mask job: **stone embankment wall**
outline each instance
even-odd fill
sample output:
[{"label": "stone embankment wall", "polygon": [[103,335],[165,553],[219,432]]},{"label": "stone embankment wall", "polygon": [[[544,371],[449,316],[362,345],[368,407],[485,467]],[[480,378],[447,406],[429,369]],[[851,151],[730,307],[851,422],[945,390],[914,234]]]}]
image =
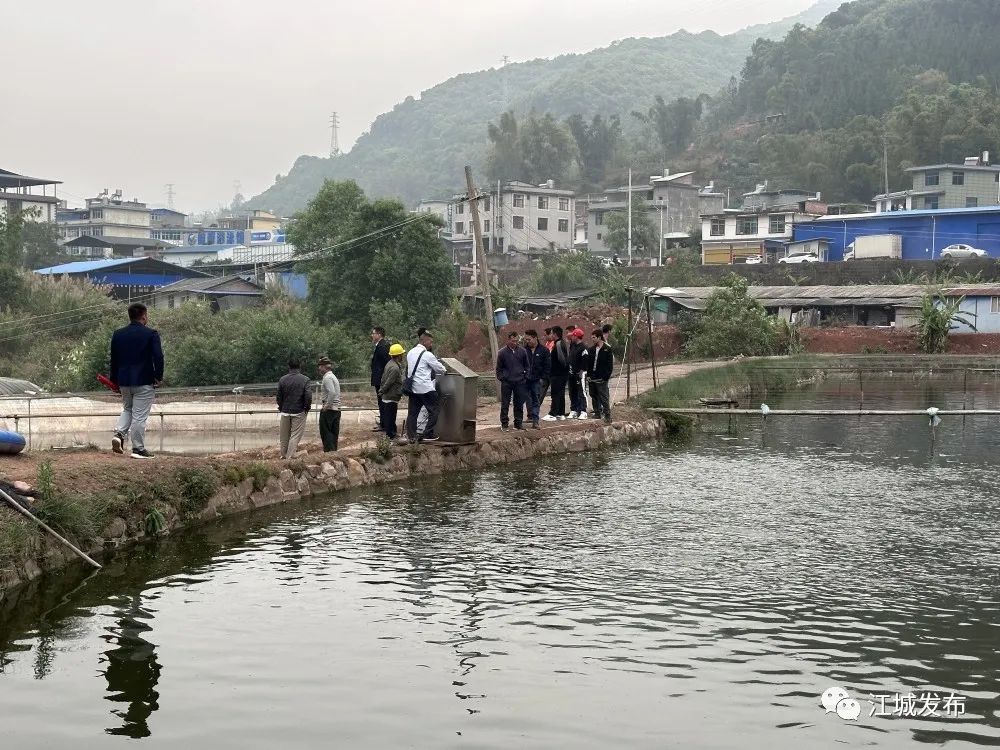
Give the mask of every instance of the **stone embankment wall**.
[{"label": "stone embankment wall", "polygon": [[[184,516],[178,508],[168,505],[163,512],[165,533],[198,523],[208,522],[220,517],[347,490],[452,472],[474,470],[548,456],[585,452],[634,441],[651,439],[663,433],[665,423],[657,419],[604,425],[596,423],[569,430],[553,429],[492,437],[468,446],[417,446],[396,450],[381,463],[373,458],[339,454],[326,454],[318,462],[314,456],[286,462],[277,474],[256,487],[254,478],[249,477],[234,485],[220,487],[196,516]],[[41,574],[78,561],[72,552],[46,537],[41,549],[30,558],[0,570],[0,594]],[[99,539],[88,545],[85,551],[98,559],[104,550],[124,547],[149,538],[133,519],[114,518]]]}]

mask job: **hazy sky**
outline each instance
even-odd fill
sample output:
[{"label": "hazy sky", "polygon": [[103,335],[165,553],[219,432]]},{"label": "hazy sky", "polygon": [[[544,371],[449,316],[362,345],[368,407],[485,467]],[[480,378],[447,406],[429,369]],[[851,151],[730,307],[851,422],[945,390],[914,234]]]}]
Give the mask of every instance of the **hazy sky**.
[{"label": "hazy sky", "polygon": [[65,181],[59,192],[74,204],[106,187],[155,205],[166,204],[165,183],[174,183],[176,207],[192,212],[230,202],[238,180],[246,197],[262,191],[301,154],[325,155],[329,149],[328,114],[337,109],[341,120],[341,148],[346,149],[377,115],[404,99],[459,73],[497,66],[503,54],[516,61],[589,50],[629,36],[660,36],[682,28],[727,33],[752,24],[777,20],[810,7],[814,0],[512,0],[467,3],[401,0],[112,0],[49,0],[35,3],[3,2],[2,28],[5,74],[0,77],[3,147],[0,168]]}]

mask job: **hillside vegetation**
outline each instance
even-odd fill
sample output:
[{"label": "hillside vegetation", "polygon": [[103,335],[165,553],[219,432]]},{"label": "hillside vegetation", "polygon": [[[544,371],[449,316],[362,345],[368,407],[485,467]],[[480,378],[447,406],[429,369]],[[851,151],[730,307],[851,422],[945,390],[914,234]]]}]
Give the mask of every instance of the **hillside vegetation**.
[{"label": "hillside vegetation", "polygon": [[628,39],[591,52],[511,64],[501,68],[459,75],[397,105],[392,111],[379,116],[350,152],[333,158],[301,156],[286,176],[278,178],[273,186],[250,201],[249,206],[269,208],[285,215],[301,209],[318,192],[325,179],[354,179],[369,195],[398,197],[410,205],[424,197],[451,195],[461,184],[464,164],[472,164],[481,175],[487,160],[487,124],[509,110],[526,117],[532,110],[562,119],[578,113],[589,120],[594,114],[620,115],[627,131],[634,128],[629,113],[650,108],[658,95],[667,100],[715,92],[737,75],[756,38],[781,36],[797,23],[813,23],[837,5],[838,0],[821,0],[814,8],[797,17],[723,36],[710,32],[694,34],[683,31],[665,37]]}]

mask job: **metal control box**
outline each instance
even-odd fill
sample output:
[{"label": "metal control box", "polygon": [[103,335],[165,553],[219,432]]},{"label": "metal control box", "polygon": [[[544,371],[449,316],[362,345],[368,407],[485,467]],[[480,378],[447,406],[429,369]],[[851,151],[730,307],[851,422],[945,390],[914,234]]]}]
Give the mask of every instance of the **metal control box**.
[{"label": "metal control box", "polygon": [[470,444],[476,442],[476,428],[478,397],[478,374],[454,358],[442,358],[442,362],[447,370],[446,374],[436,377],[439,400],[439,412],[436,430],[442,443],[461,444]]}]

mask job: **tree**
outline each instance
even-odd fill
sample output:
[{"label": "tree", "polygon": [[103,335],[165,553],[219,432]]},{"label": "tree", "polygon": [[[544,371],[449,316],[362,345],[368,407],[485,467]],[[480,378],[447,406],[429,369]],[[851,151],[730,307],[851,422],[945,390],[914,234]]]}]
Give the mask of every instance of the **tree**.
[{"label": "tree", "polygon": [[[632,207],[632,246],[633,254],[648,254],[654,251],[658,251],[659,245],[657,236],[659,231],[654,225],[646,203],[643,199],[633,196]],[[628,214],[626,210],[613,212],[607,215],[605,222],[607,228],[604,239],[606,245],[614,252],[621,253],[628,248]]]},{"label": "tree", "polygon": [[560,182],[566,179],[576,153],[576,147],[568,128],[557,120],[550,113],[539,119],[533,114],[521,125],[518,140],[523,161],[524,176],[521,178],[533,183],[540,183],[549,179]]},{"label": "tree", "polygon": [[22,262],[25,268],[32,269],[41,267],[51,260],[55,260],[63,256],[58,240],[58,226],[52,222],[27,221],[22,227],[23,251]]},{"label": "tree", "polygon": [[453,267],[438,237],[439,220],[431,214],[411,215],[398,201],[390,200],[368,201],[355,183],[327,181],[302,214],[296,216],[289,229],[289,240],[302,252],[315,254],[301,262],[309,275],[309,303],[321,323],[339,322],[358,332],[380,322],[372,318],[372,307],[395,301],[419,325],[431,325],[449,304],[456,281]]},{"label": "tree", "polygon": [[704,314],[693,325],[693,330],[685,346],[686,351],[692,356],[701,358],[730,357],[738,355],[755,356],[774,354],[777,346],[777,332],[772,320],[758,301],[749,296],[747,280],[733,273],[722,280],[720,288],[710,296]]},{"label": "tree", "polygon": [[660,143],[665,158],[678,154],[686,150],[693,140],[696,127],[701,117],[704,105],[709,97],[703,95],[696,98],[681,97],[667,104],[661,95],[657,95],[654,103],[646,113],[633,112],[633,116],[652,127]]},{"label": "tree", "polygon": [[584,183],[599,184],[605,179],[608,166],[613,159],[620,142],[622,132],[620,119],[616,114],[606,120],[599,114],[595,115],[589,125],[581,114],[575,114],[566,120],[566,124],[575,141],[577,148],[577,160]]},{"label": "tree", "polygon": [[518,125],[516,117],[512,111],[502,113],[498,124],[489,123],[488,128],[488,135],[492,145],[491,151],[488,161],[488,172],[493,180],[509,181],[522,178],[523,162],[518,135]]}]

